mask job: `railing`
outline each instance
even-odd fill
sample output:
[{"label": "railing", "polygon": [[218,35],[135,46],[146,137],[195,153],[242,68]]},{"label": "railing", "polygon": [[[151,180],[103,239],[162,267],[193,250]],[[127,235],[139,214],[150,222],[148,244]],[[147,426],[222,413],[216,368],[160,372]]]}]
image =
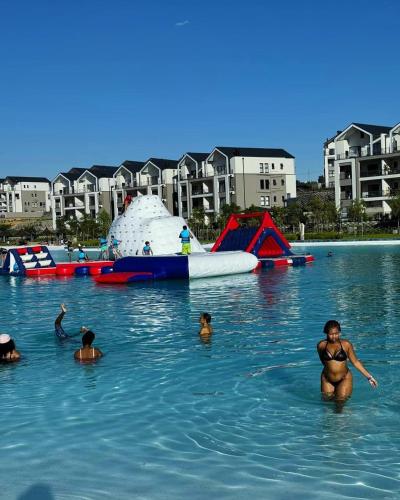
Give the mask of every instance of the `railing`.
[{"label": "railing", "polygon": [[343,153],[336,154],[336,159],[339,160],[355,158],[359,157],[378,156],[386,155],[391,154],[400,153],[400,149],[395,145],[391,146],[393,147],[383,148],[375,146],[371,152],[369,147],[365,149],[358,147],[351,148],[347,151]]},{"label": "railing", "polygon": [[374,191],[363,192],[361,196],[363,198],[367,198],[386,197],[393,197],[398,195],[399,193],[399,189],[396,189],[392,188],[390,189]]},{"label": "railing", "polygon": [[360,172],[360,176],[361,178],[378,176],[395,175],[400,174],[400,168],[398,167],[384,167],[376,169],[372,170],[366,171],[361,170]]}]

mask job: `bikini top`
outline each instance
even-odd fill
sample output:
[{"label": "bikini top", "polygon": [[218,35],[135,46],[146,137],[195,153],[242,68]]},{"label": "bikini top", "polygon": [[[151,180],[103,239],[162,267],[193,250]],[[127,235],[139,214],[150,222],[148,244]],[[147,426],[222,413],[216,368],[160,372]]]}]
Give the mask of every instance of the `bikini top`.
[{"label": "bikini top", "polygon": [[[87,359],[94,359],[95,357],[95,350],[92,346],[91,350],[92,348],[92,354],[91,358],[84,358]],[[83,348],[79,349],[79,359],[83,360],[82,359],[82,349]]]},{"label": "bikini top", "polygon": [[333,360],[337,361],[342,362],[346,361],[348,357],[346,351],[344,350],[342,345],[340,341],[339,340],[340,345],[340,349],[336,351],[333,355],[330,352],[327,348],[328,342],[327,342],[324,350],[322,353],[321,357],[323,361],[329,361]]}]

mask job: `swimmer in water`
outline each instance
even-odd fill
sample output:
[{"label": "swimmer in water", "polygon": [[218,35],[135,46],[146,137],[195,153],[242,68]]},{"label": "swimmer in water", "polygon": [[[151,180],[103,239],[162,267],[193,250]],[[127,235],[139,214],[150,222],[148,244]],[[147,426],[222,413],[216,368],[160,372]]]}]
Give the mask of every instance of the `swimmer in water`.
[{"label": "swimmer in water", "polygon": [[357,358],[352,345],[350,341],[340,338],[341,334],[341,328],[339,322],[330,319],[325,325],[323,330],[326,335],[326,339],[320,341],[317,346],[317,351],[324,368],[321,374],[321,392],[324,399],[329,400],[334,399],[335,401],[344,403],[352,394],[352,375],[347,365],[349,359],[355,368],[366,377],[371,387],[375,388],[379,385],[374,377],[366,370],[361,362]]},{"label": "swimmer in water", "polygon": [[92,361],[97,359],[103,356],[102,352],[98,348],[92,347],[92,343],[96,335],[91,331],[87,330],[82,337],[82,343],[83,347],[76,351],[74,355],[75,360],[86,362],[84,361]]},{"label": "swimmer in water", "polygon": [[213,329],[211,325],[211,321],[212,319],[210,314],[205,312],[203,312],[200,316],[199,321],[200,325],[200,329],[199,333],[200,339],[204,342],[208,342],[212,339],[211,338],[213,332]]},{"label": "swimmer in water", "polygon": [[333,252],[332,251],[328,251],[327,256],[328,257],[332,257],[333,256]]},{"label": "swimmer in water", "polygon": [[16,349],[15,343],[13,339],[7,334],[0,334],[0,361],[5,362],[14,362],[20,360],[20,353]]},{"label": "swimmer in water", "polygon": [[[71,338],[76,336],[79,334],[73,335],[68,335],[65,331],[62,326],[62,321],[67,311],[65,304],[61,304],[60,306],[61,308],[61,312],[58,316],[55,321],[55,333],[58,338],[61,339]],[[80,333],[85,333],[90,330],[85,326],[81,326],[80,331]]]}]

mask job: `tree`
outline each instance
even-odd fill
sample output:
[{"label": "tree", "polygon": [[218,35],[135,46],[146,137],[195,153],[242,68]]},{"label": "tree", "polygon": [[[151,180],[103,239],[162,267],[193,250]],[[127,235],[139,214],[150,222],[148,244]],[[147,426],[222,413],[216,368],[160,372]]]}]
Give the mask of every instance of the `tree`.
[{"label": "tree", "polygon": [[96,220],[89,214],[85,213],[83,217],[79,220],[79,229],[82,239],[87,239],[96,237],[98,233],[98,225]]},{"label": "tree", "polygon": [[0,237],[5,241],[6,239],[9,235],[11,231],[11,224],[6,222],[2,222],[1,224],[0,222]]},{"label": "tree", "polygon": [[97,217],[98,228],[100,232],[100,236],[105,236],[107,235],[111,225],[112,221],[111,222],[111,217],[108,212],[104,209],[102,209],[99,213]]},{"label": "tree", "polygon": [[200,207],[196,208],[193,208],[191,216],[188,221],[190,226],[198,227],[203,226],[204,226],[205,212],[204,208]]},{"label": "tree", "polygon": [[397,227],[399,232],[400,224],[400,194],[398,194],[392,198],[389,202],[389,205],[391,209],[392,217],[393,217],[398,220],[397,221]]},{"label": "tree", "polygon": [[239,213],[241,210],[239,206],[236,203],[232,202],[229,204],[225,204],[221,207],[220,212],[218,218],[218,224],[221,229],[225,226],[228,219],[231,214],[235,213]]},{"label": "tree", "polygon": [[287,220],[287,208],[285,207],[281,207],[275,206],[270,209],[270,214],[275,223],[279,226],[283,226],[285,223],[286,218]]},{"label": "tree", "polygon": [[298,203],[290,203],[287,208],[287,223],[290,225],[296,226],[301,222],[305,222],[305,217],[303,213],[303,209],[301,207]]},{"label": "tree", "polygon": [[368,217],[366,213],[366,208],[365,204],[363,200],[353,200],[351,205],[348,210],[348,217],[351,221],[356,222],[362,222],[367,221]]}]

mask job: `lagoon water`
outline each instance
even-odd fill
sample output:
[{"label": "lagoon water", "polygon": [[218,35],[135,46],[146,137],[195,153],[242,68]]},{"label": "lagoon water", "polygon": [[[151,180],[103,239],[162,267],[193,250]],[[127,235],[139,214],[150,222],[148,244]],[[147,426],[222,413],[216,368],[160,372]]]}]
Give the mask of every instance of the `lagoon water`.
[{"label": "lagoon water", "polygon": [[[0,469],[1,473],[0,499],[149,499],[154,500],[205,499],[396,499],[400,492],[399,434],[400,322],[400,247],[336,247],[332,258],[325,257],[330,247],[310,249],[317,261],[306,267],[266,270],[259,273],[186,282],[137,283],[131,286],[99,286],[88,277],[61,279],[31,279],[0,277],[1,332],[11,333],[24,359],[13,365],[0,365],[1,409]],[[342,323],[343,337],[352,341],[360,358],[379,381],[380,387],[374,392],[364,378],[353,369],[355,386],[352,398],[339,413],[333,403],[322,403],[319,392],[320,363],[315,350],[325,321],[334,317]],[[54,320],[63,301],[69,309],[63,325],[68,333],[77,333],[81,323],[96,331],[96,344],[106,355],[96,364],[83,366],[72,359],[80,337],[61,343],[54,337]],[[198,337],[198,316],[204,310],[212,313],[215,332],[210,344],[203,344]]]}]

